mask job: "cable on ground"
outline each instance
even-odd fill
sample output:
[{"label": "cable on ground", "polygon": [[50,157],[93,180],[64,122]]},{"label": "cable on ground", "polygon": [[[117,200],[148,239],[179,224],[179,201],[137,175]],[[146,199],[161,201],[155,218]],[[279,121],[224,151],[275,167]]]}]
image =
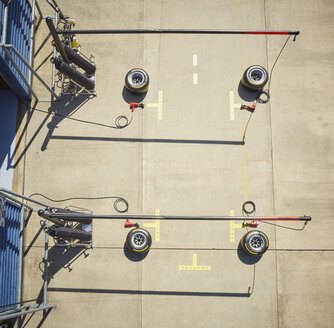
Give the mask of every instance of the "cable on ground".
[{"label": "cable on ground", "polygon": [[[270,71],[268,84],[268,88],[264,90],[259,91],[256,96],[254,102],[252,106],[246,106],[245,110],[246,109],[251,109],[251,113],[247,122],[246,126],[244,130],[242,142],[244,143],[245,141],[246,132],[253,113],[255,110],[256,104],[259,103],[263,104],[267,103],[270,99],[270,88],[272,76],[273,71],[278,61],[291,36],[292,35],[289,35],[283,45],[277,56],[273,65]],[[243,109],[242,106],[241,109]]]},{"label": "cable on ground", "polygon": [[130,119],[124,115],[122,115],[118,116],[115,120],[115,125],[109,125],[102,123],[84,120],[71,117],[54,112],[44,110],[36,108],[23,104],[25,106],[33,110],[47,114],[51,114],[51,115],[60,117],[82,123],[94,125],[108,128],[117,129],[122,129],[130,125],[133,119],[133,115],[131,115],[131,119]]},{"label": "cable on ground", "polygon": [[266,221],[262,221],[261,219],[261,223],[265,223],[271,225],[281,228],[282,228],[290,230],[300,231],[304,230],[305,227],[307,223],[307,222],[306,220],[302,228],[295,228],[284,226],[274,223]]},{"label": "cable on ground", "polygon": [[[40,196],[52,202],[64,202],[72,200],[92,200],[111,199],[115,199],[113,206],[116,212],[120,213],[124,213],[128,211],[129,205],[127,201],[123,198],[119,196],[111,196],[91,197],[73,197],[62,199],[53,199],[46,196],[40,193],[34,193],[29,196],[29,198],[31,198],[35,196]],[[124,209],[121,209],[119,206],[121,203],[124,204]]]}]

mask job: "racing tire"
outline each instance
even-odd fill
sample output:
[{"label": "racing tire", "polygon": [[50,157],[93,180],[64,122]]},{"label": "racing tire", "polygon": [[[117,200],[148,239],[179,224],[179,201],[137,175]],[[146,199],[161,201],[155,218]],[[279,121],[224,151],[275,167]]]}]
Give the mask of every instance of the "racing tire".
[{"label": "racing tire", "polygon": [[244,73],[241,80],[241,84],[247,89],[251,91],[258,91],[262,89],[266,84],[268,80],[268,73],[266,69],[261,66],[257,65],[254,65],[247,68]]},{"label": "racing tire", "polygon": [[257,230],[253,230],[245,234],[241,240],[241,245],[246,254],[258,257],[263,255],[267,250],[269,246],[269,240],[267,236],[262,232]]},{"label": "racing tire", "polygon": [[125,79],[125,86],[131,93],[138,94],[146,93],[148,89],[149,83],[149,77],[146,71],[142,69],[136,68],[131,70],[126,74]]},{"label": "racing tire", "polygon": [[151,246],[152,242],[152,238],[150,234],[147,230],[140,228],[135,228],[128,233],[126,240],[126,245],[128,249],[132,252],[136,254],[144,253],[148,252]]}]

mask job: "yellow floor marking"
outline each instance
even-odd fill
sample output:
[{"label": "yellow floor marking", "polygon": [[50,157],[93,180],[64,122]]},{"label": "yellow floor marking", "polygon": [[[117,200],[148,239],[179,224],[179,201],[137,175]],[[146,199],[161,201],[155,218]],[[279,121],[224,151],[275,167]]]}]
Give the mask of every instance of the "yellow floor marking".
[{"label": "yellow floor marking", "polygon": [[[234,220],[230,220],[230,242],[234,242],[235,240],[235,229],[243,228],[243,225],[241,224],[236,224]],[[234,210],[230,210],[230,216],[233,217],[235,215]]]},{"label": "yellow floor marking", "polygon": [[163,92],[160,90],[158,93],[158,102],[156,103],[148,103],[147,106],[149,108],[157,108],[158,110],[158,120],[162,120],[163,103]]},{"label": "yellow floor marking", "polygon": [[230,91],[230,120],[234,120],[235,118],[235,108],[240,108],[241,104],[238,104],[234,103],[234,92],[232,91]]},{"label": "yellow floor marking", "polygon": [[144,223],[144,227],[147,228],[155,228],[155,241],[159,241],[160,239],[160,220],[155,220],[155,222],[153,223]]},{"label": "yellow floor marking", "polygon": [[[156,241],[159,241],[160,239],[160,220],[158,219],[156,220],[155,221],[156,225],[155,236]],[[156,216],[160,216],[160,211],[161,210],[157,209],[156,208],[155,213]]]},{"label": "yellow floor marking", "polygon": [[178,267],[180,271],[181,270],[190,270],[201,271],[205,271],[203,270],[209,271],[211,270],[211,266],[198,266],[197,263],[197,254],[194,253],[193,256],[193,262],[191,266],[187,265],[181,265]]},{"label": "yellow floor marking", "polygon": [[159,91],[158,96],[158,120],[162,120],[162,116],[163,104],[163,92],[161,91]]},{"label": "yellow floor marking", "polygon": [[[246,145],[244,145],[243,150],[243,185],[244,197],[244,201],[248,201],[247,184],[247,158]],[[244,66],[244,62],[243,39],[242,35],[239,35],[239,39],[240,49],[239,53],[240,55],[240,77],[243,72],[245,68]],[[238,28],[242,30],[241,7],[240,0],[238,0]],[[247,264],[246,269],[246,280],[248,284],[249,282],[249,267]],[[245,126],[245,122],[243,118],[242,120],[242,133],[244,133]],[[252,292],[254,291],[249,289],[251,288],[250,287],[247,287],[247,293]]]},{"label": "yellow floor marking", "polygon": [[[247,183],[247,154],[246,147],[244,144],[243,151],[243,185],[244,197],[244,201],[246,201],[248,200]],[[245,122],[243,118],[242,123],[242,132],[244,133],[245,126]]]},{"label": "yellow floor marking", "polygon": [[148,108],[152,108],[157,107],[160,105],[157,103],[148,103],[147,106]]},{"label": "yellow floor marking", "polygon": [[[158,219],[153,223],[144,223],[144,227],[147,228],[155,228],[155,241],[159,241],[160,239],[160,220]],[[158,216],[160,216],[160,210],[158,209],[155,210],[155,215]]]}]

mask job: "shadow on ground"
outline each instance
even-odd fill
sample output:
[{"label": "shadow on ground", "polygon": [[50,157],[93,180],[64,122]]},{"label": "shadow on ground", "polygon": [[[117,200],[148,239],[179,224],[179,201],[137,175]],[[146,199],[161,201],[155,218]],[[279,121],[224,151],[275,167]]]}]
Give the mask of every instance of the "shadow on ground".
[{"label": "shadow on ground", "polygon": [[123,251],[126,258],[133,262],[139,262],[146,258],[149,252],[144,253],[140,253],[136,254],[132,252],[127,248],[126,244],[124,244]]},{"label": "shadow on ground", "polygon": [[240,241],[237,250],[237,254],[240,261],[245,264],[249,265],[253,265],[257,263],[263,257],[261,256],[251,256],[245,253],[241,246],[241,245]]},{"label": "shadow on ground", "polygon": [[241,83],[242,82],[239,82],[238,89],[238,93],[241,99],[248,102],[252,102],[256,99],[258,92],[259,91],[250,91],[245,88]]},{"label": "shadow on ground", "polygon": [[[85,258],[89,256],[88,252],[87,254],[88,249],[80,247],[73,247],[71,248],[65,247],[54,246],[48,250],[48,258],[46,261],[43,256],[43,260],[39,263],[39,267],[43,274],[42,273],[43,284],[37,298],[37,304],[42,304],[44,299],[44,282],[46,282],[47,286],[57,273],[62,269],[67,269],[70,273],[73,269],[72,265],[75,261],[82,256]],[[18,327],[22,328],[26,327],[31,319],[35,313],[32,313],[27,319],[27,315],[23,316],[18,319]],[[43,311],[43,316],[40,322],[36,327],[39,328],[42,326],[52,309],[47,310]],[[48,268],[46,273],[45,268]]]},{"label": "shadow on ground", "polygon": [[52,288],[48,288],[49,293],[50,292],[84,293],[107,294],[116,294],[139,295],[151,295],[174,296],[190,296],[213,297],[250,297],[251,293],[244,293],[222,292],[202,292],[172,291],[150,290],[137,290],[115,289],[94,289],[88,288],[90,289],[82,288]]},{"label": "shadow on ground", "polygon": [[[16,168],[34,141],[37,136],[48,121],[50,117],[52,117],[51,121],[47,124],[48,129],[49,129],[42,145],[41,150],[46,151],[48,143],[54,131],[63,120],[72,115],[82,107],[91,97],[91,96],[83,94],[79,94],[75,96],[64,96],[58,101],[52,102],[48,110],[42,110],[38,107],[39,103],[35,101],[32,105],[22,103],[18,112],[18,117],[16,130],[17,134],[15,148],[8,160],[7,168]],[[27,130],[35,112],[40,112],[45,114],[45,116],[31,137],[27,141],[26,138]],[[20,146],[25,143],[25,146],[21,151]],[[24,125],[20,130],[20,127],[23,123],[25,119]]]},{"label": "shadow on ground", "polygon": [[147,94],[147,92],[139,94],[135,94],[130,92],[129,90],[124,87],[123,86],[122,96],[125,102],[126,102],[129,104],[132,102],[138,102],[138,103],[142,102],[145,98]]}]

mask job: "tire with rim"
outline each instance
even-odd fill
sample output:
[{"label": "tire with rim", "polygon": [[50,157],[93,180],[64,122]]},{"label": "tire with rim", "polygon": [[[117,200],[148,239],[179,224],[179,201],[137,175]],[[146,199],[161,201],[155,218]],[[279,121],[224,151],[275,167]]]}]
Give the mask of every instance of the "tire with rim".
[{"label": "tire with rim", "polygon": [[131,70],[126,74],[125,81],[125,87],[132,93],[139,94],[147,92],[149,84],[149,77],[146,71],[142,69],[136,68]]},{"label": "tire with rim", "polygon": [[257,91],[263,89],[263,88],[266,84],[268,80],[268,74],[266,69],[261,66],[257,65],[254,65],[247,68],[244,73],[241,80],[241,84],[247,89],[253,91]]},{"label": "tire with rim", "polygon": [[150,234],[147,230],[140,228],[135,228],[128,233],[126,240],[126,245],[128,249],[132,252],[137,254],[139,253],[143,253],[148,252],[150,248],[152,243],[152,239]]},{"label": "tire with rim", "polygon": [[269,246],[269,240],[267,236],[263,232],[256,230],[252,231],[250,231],[244,235],[244,236],[241,241],[241,245],[246,254],[253,256],[261,256],[265,253]]}]

